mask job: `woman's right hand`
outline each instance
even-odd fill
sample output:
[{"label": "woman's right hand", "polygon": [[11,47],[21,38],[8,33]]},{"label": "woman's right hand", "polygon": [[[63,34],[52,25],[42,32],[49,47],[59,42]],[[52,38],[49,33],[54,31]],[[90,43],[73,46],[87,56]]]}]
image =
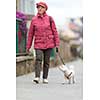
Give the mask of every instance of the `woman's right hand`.
[{"label": "woman's right hand", "polygon": [[27,49],[26,48],[26,53],[29,54],[29,50]]}]

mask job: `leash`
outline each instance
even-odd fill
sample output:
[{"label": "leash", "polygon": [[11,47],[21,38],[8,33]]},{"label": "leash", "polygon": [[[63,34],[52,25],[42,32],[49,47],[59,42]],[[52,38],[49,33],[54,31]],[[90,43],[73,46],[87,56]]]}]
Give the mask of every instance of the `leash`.
[{"label": "leash", "polygon": [[[49,20],[52,33],[54,36],[54,33],[52,29],[52,20],[51,16],[49,16]],[[59,51],[57,52],[60,59],[63,65],[65,65],[65,64],[61,56]],[[55,37],[54,40],[55,42]]]},{"label": "leash", "polygon": [[58,53],[57,53],[63,65],[65,65],[65,64],[61,56],[59,50]]},{"label": "leash", "polygon": [[[63,65],[65,65],[65,64],[61,56],[59,51],[58,50],[58,55]],[[68,76],[66,75],[64,76],[68,79],[70,79],[71,74],[72,76],[72,71]]]}]

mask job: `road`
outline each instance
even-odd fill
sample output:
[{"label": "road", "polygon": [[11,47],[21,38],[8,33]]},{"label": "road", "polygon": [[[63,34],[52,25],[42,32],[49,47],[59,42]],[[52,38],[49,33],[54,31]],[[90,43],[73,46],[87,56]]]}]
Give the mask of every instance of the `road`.
[{"label": "road", "polygon": [[[34,72],[30,74],[25,75],[17,77],[16,80],[16,100],[83,100],[83,64],[82,60],[79,59],[77,60],[66,64],[69,65],[73,65],[75,66],[74,71],[75,69],[75,77],[76,83],[74,84],[68,84],[67,82],[64,84],[62,84],[64,79],[63,77],[63,73],[56,67],[57,68],[50,68],[49,73],[48,79],[49,83],[47,84],[43,84],[42,81],[42,77],[41,79],[41,83],[39,84],[32,83],[32,79],[34,79]],[[42,75],[42,72],[41,73]]]}]

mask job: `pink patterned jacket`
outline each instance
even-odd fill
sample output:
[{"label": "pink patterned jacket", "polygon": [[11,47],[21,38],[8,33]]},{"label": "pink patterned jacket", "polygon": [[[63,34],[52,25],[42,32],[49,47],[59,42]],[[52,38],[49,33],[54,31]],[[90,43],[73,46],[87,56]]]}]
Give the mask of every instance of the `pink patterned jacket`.
[{"label": "pink patterned jacket", "polygon": [[50,24],[49,16],[45,13],[43,17],[42,17],[38,14],[34,17],[32,19],[28,35],[27,45],[26,49],[27,47],[27,50],[29,50],[32,44],[33,39],[34,37],[34,48],[37,49],[44,49],[58,47],[60,43],[60,42],[57,30],[55,24],[54,20],[52,18],[52,30]]}]

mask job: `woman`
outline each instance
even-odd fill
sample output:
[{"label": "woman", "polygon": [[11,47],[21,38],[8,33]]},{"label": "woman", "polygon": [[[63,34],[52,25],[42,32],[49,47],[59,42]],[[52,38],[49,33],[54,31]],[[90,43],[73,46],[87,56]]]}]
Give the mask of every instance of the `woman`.
[{"label": "woman", "polygon": [[50,56],[52,49],[52,48],[56,47],[56,51],[58,51],[59,41],[59,39],[55,24],[54,19],[53,21],[52,17],[48,16],[46,13],[46,12],[48,8],[47,4],[43,2],[40,2],[36,4],[37,9],[38,11],[37,15],[33,17],[31,23],[28,35],[27,48],[28,53],[29,51],[29,50],[32,44],[33,38],[34,36],[34,47],[36,54],[35,69],[35,79],[33,81],[37,83],[39,83],[40,78],[40,74],[42,61],[43,59],[43,83],[48,83],[48,79],[47,81],[48,76],[49,66],[50,60]]}]

